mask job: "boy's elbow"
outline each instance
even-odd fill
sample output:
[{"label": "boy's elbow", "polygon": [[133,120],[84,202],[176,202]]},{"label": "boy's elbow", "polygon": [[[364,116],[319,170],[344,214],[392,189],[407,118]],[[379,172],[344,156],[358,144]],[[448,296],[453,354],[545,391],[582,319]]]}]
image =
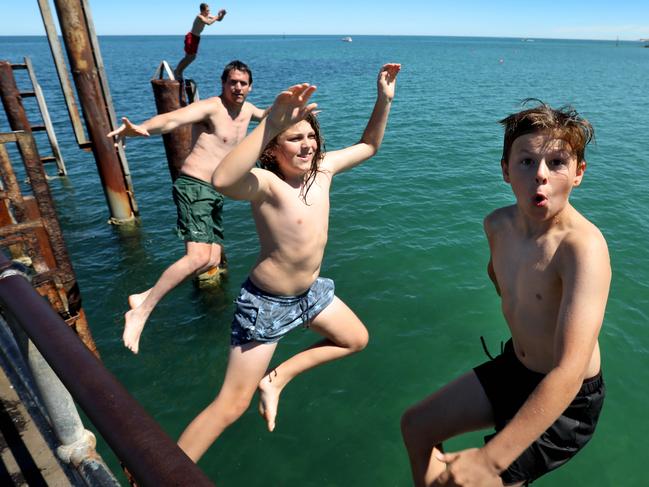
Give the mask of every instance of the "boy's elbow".
[{"label": "boy's elbow", "polygon": [[369,144],[368,149],[368,159],[376,155],[378,152],[380,148],[380,143],[376,143],[378,144]]},{"label": "boy's elbow", "polygon": [[364,148],[365,152],[364,159],[368,159],[372,157],[377,154],[379,150],[381,145],[380,141],[375,141],[361,140],[360,142]]}]

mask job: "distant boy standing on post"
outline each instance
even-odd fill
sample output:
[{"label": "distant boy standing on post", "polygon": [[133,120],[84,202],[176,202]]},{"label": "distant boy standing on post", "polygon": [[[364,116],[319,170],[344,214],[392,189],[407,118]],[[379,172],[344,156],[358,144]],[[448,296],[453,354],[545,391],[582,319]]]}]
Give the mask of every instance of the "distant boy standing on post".
[{"label": "distant boy standing on post", "polygon": [[211,16],[209,6],[205,3],[200,3],[200,12],[195,19],[191,31],[186,34],[184,42],[184,47],[185,55],[178,64],[174,71],[175,78],[180,81],[183,77],[183,70],[187,67],[195,60],[200,40],[200,36],[205,26],[222,20],[226,14],[226,10],[220,9],[216,16]]},{"label": "distant boy standing on post", "polygon": [[[512,335],[502,354],[456,379],[405,412],[402,419],[402,430],[416,486],[445,485],[481,486],[523,485],[560,466],[577,453],[591,439],[602,407],[605,391],[601,372],[598,336],[604,316],[611,276],[607,244],[599,230],[570,205],[569,198],[572,189],[581,183],[586,168],[585,147],[593,135],[592,125],[570,109],[557,110],[543,104],[509,116],[500,122],[505,126],[504,149],[501,163],[504,180],[512,186],[516,204],[499,209],[487,216],[484,225],[491,252],[488,273],[502,299],[502,309]],[[483,447],[443,454],[442,442],[459,434],[492,426],[497,430]]]}]

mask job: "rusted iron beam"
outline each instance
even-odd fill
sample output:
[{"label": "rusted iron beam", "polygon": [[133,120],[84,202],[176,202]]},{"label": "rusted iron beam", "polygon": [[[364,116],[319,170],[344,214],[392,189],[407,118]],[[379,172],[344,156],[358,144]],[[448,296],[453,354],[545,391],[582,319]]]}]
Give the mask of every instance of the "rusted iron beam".
[{"label": "rusted iron beam", "polygon": [[[38,250],[39,246],[38,238],[34,231],[38,228],[39,222],[30,222],[23,224],[15,224],[0,228],[0,242],[2,246],[8,248],[13,259],[19,261],[24,265],[31,267],[40,275],[50,273],[48,266]],[[29,262],[25,261],[29,258]]]},{"label": "rusted iron beam", "polygon": [[[24,132],[15,132],[8,134],[0,134],[0,176],[5,189],[0,207],[0,242],[9,248],[13,257],[28,256],[37,275],[34,279],[38,292],[43,296],[48,298],[62,318],[67,320],[83,340],[86,346],[98,356],[96,346],[90,332],[81,304],[81,295],[63,239],[44,171],[41,165],[36,163],[38,157],[34,153],[35,144],[31,135]],[[23,197],[5,145],[13,142],[18,143],[34,195]]]},{"label": "rusted iron beam", "polygon": [[[102,93],[112,130],[118,127],[111,94],[98,40],[94,27],[94,22],[92,18],[90,6],[88,0],[81,0],[81,5],[89,35],[91,43],[93,55],[99,76]],[[119,143],[117,146],[118,157],[123,171],[127,189],[131,197],[130,202],[134,213],[137,217],[139,211],[134,195],[130,171],[127,160],[123,144]]]},{"label": "rusted iron beam", "polygon": [[65,62],[62,49],[56,29],[48,0],[38,0],[39,7],[50,47],[59,79],[70,118],[78,145],[84,148],[90,148],[90,143],[84,131],[83,125],[81,121],[73,90]]},{"label": "rusted iron beam", "polygon": [[[3,244],[7,246],[14,257],[28,253],[37,272],[49,269],[55,268],[55,260],[50,247],[47,234],[39,215],[34,215],[30,208],[35,202],[33,198],[29,201],[23,198],[19,185],[11,164],[8,153],[4,144],[0,144],[0,178],[5,189],[0,196],[2,200],[0,207],[0,238]],[[11,240],[11,235],[18,235],[17,239]],[[24,247],[23,243],[27,243],[27,250]]]},{"label": "rusted iron beam", "polygon": [[[2,179],[4,190],[3,198],[8,200],[6,208],[11,207],[13,215],[17,221],[25,221],[27,213],[19,184],[12,167],[8,152],[4,144],[0,144],[0,178]],[[3,219],[15,224],[14,218]]]},{"label": "rusted iron beam", "polygon": [[[191,151],[192,143],[192,130],[191,125],[185,125],[170,132],[162,135],[170,173],[172,181],[175,181],[179,174],[179,171],[184,161]],[[152,79],[151,82],[158,115],[178,109],[185,105],[180,103],[182,88],[181,83],[175,80],[159,79]]]},{"label": "rusted iron beam", "polygon": [[61,273],[61,279],[68,292],[76,283],[76,278],[67,251],[44,169],[41,164],[34,140],[32,135],[24,132],[16,132],[15,138],[21,153],[26,171],[33,194],[36,200],[39,212],[47,231],[58,269]]},{"label": "rusted iron beam", "polygon": [[89,136],[98,170],[113,222],[120,223],[131,221],[136,215],[132,201],[133,195],[128,189],[124,171],[112,141],[106,136],[112,129],[94,57],[86,20],[80,0],[54,0],[63,38]]},{"label": "rusted iron beam", "polygon": [[11,63],[7,61],[0,61],[0,96],[11,130],[15,131],[22,130],[30,133],[32,130],[25,111],[21,96],[16,84]]},{"label": "rusted iron beam", "polygon": [[[112,449],[141,486],[174,486],[189,485],[198,487],[214,485],[207,477],[178,447],[123,386],[82,344],[78,338],[40,297],[35,293],[26,279],[17,274],[0,279],[0,305],[12,321],[21,326]],[[8,260],[0,254],[0,267],[9,265]]]}]

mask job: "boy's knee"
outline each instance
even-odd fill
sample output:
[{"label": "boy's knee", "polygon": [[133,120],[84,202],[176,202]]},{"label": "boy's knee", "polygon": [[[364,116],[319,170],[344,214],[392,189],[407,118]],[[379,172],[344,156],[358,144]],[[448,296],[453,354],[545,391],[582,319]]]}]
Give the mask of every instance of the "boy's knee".
[{"label": "boy's knee", "polygon": [[224,416],[226,423],[230,424],[234,422],[244,414],[250,405],[251,401],[251,398],[238,398],[227,402],[227,404],[225,407]]},{"label": "boy's knee", "polygon": [[244,414],[249,407],[251,400],[249,399],[241,399],[233,402],[232,407],[232,412],[237,418]]},{"label": "boy's knee", "polygon": [[366,348],[369,342],[369,334],[367,329],[363,328],[363,331],[358,334],[353,341],[351,345],[351,349],[355,352],[359,352]]},{"label": "boy's knee", "polygon": [[369,341],[369,335],[367,330],[363,326],[362,330],[354,333],[353,336],[347,337],[341,342],[338,343],[339,346],[342,346],[349,350],[352,353],[356,353],[362,351],[367,345]]},{"label": "boy's knee", "polygon": [[222,248],[220,245],[216,245],[214,249],[211,251],[209,260],[208,265],[209,269],[217,266],[221,264],[222,258]]},{"label": "boy's knee", "polygon": [[205,251],[195,251],[189,254],[189,258],[194,272],[209,268],[210,266],[210,262],[212,261],[210,251],[209,250]]}]

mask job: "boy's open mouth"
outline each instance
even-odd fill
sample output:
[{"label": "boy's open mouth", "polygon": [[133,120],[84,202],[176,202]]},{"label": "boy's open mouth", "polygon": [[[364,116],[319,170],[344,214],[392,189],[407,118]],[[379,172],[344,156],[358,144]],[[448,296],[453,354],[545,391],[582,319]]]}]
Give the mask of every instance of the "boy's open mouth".
[{"label": "boy's open mouth", "polygon": [[547,196],[541,193],[537,193],[533,198],[533,203],[534,201],[535,206],[540,207],[546,206],[548,200]]}]

